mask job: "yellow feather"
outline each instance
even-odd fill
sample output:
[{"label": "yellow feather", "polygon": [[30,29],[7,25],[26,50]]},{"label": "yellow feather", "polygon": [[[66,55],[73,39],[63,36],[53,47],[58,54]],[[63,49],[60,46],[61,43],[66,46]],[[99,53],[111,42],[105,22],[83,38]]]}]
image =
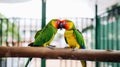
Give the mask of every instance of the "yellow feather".
[{"label": "yellow feather", "polygon": [[76,39],[73,33],[73,30],[66,30],[64,34],[65,37],[69,46],[69,47],[74,48],[80,48],[79,44],[78,44]]}]

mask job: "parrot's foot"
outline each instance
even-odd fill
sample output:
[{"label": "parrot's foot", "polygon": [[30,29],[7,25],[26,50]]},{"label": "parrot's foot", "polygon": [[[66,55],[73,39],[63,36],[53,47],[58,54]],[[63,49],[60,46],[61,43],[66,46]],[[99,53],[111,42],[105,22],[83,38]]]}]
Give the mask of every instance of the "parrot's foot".
[{"label": "parrot's foot", "polygon": [[63,48],[71,48],[67,46],[66,46]]},{"label": "parrot's foot", "polygon": [[77,48],[73,48],[73,51],[77,51],[79,49]]},{"label": "parrot's foot", "polygon": [[48,46],[45,47],[52,49],[55,48],[55,45],[50,45]]}]

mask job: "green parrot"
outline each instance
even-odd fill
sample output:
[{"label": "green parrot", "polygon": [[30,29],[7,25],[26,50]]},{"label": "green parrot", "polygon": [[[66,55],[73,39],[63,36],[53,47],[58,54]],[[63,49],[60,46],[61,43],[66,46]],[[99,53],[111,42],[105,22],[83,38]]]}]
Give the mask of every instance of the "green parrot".
[{"label": "green parrot", "polygon": [[[41,30],[40,30],[36,33],[34,39],[35,37],[35,41],[34,42],[29,44],[28,46],[39,47],[46,47],[50,46],[50,44],[54,37],[57,32],[58,29],[61,28],[60,24],[61,26],[60,21],[59,19],[53,19]],[[32,57],[30,58],[28,58],[28,60],[25,66],[26,67],[27,67],[29,63],[32,59]]]},{"label": "green parrot", "polygon": [[[83,36],[81,32],[77,29],[76,28],[73,22],[70,20],[64,19],[66,20],[62,20],[61,22],[63,25],[64,30],[65,29],[64,35],[66,43],[68,44],[68,48],[70,48],[77,49],[75,48],[80,49],[85,49],[86,48]],[[82,60],[81,59],[81,63],[83,67],[86,67],[86,61]]]}]

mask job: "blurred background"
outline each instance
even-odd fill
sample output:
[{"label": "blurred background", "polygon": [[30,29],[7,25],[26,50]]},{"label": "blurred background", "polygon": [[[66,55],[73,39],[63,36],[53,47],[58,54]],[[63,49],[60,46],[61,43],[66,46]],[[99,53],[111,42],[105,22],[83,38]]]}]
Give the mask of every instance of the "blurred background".
[{"label": "blurred background", "polygon": [[[34,41],[34,37],[35,33],[39,30],[52,19],[54,18],[63,19],[69,19],[73,21],[74,21],[75,25],[83,34],[85,40],[86,46],[87,44],[87,49],[116,50],[120,50],[120,33],[119,29],[120,25],[120,0],[0,0],[0,46],[17,47],[27,47],[29,43]],[[54,59],[47,59],[46,62],[46,67],[81,67],[81,65],[79,61],[77,60],[72,60]],[[27,60],[27,58],[21,58],[17,57],[13,58],[7,57],[9,58],[0,58],[0,67],[24,67],[25,64]],[[52,45],[56,45],[57,48],[63,48],[67,45],[64,40],[64,30],[58,30],[58,32],[51,44]],[[88,65],[88,67],[120,67],[120,63],[104,62],[91,61],[87,61]],[[34,58],[30,63],[28,67],[40,67],[41,65],[41,59],[39,58]]]}]

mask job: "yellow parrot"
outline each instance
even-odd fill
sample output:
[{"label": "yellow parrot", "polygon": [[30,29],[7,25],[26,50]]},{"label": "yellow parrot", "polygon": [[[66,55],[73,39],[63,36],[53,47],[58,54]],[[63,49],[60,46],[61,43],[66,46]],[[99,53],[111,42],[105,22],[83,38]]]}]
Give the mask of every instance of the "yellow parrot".
[{"label": "yellow parrot", "polygon": [[[63,25],[64,30],[65,28],[65,33],[64,34],[65,40],[68,45],[68,48],[70,48],[77,49],[75,48],[80,49],[85,49],[86,48],[84,40],[82,33],[78,30],[76,28],[74,24],[75,23],[70,20],[66,19],[64,20],[61,21],[61,22]],[[82,60],[81,59],[81,63],[83,67],[86,67],[86,61]]]}]

